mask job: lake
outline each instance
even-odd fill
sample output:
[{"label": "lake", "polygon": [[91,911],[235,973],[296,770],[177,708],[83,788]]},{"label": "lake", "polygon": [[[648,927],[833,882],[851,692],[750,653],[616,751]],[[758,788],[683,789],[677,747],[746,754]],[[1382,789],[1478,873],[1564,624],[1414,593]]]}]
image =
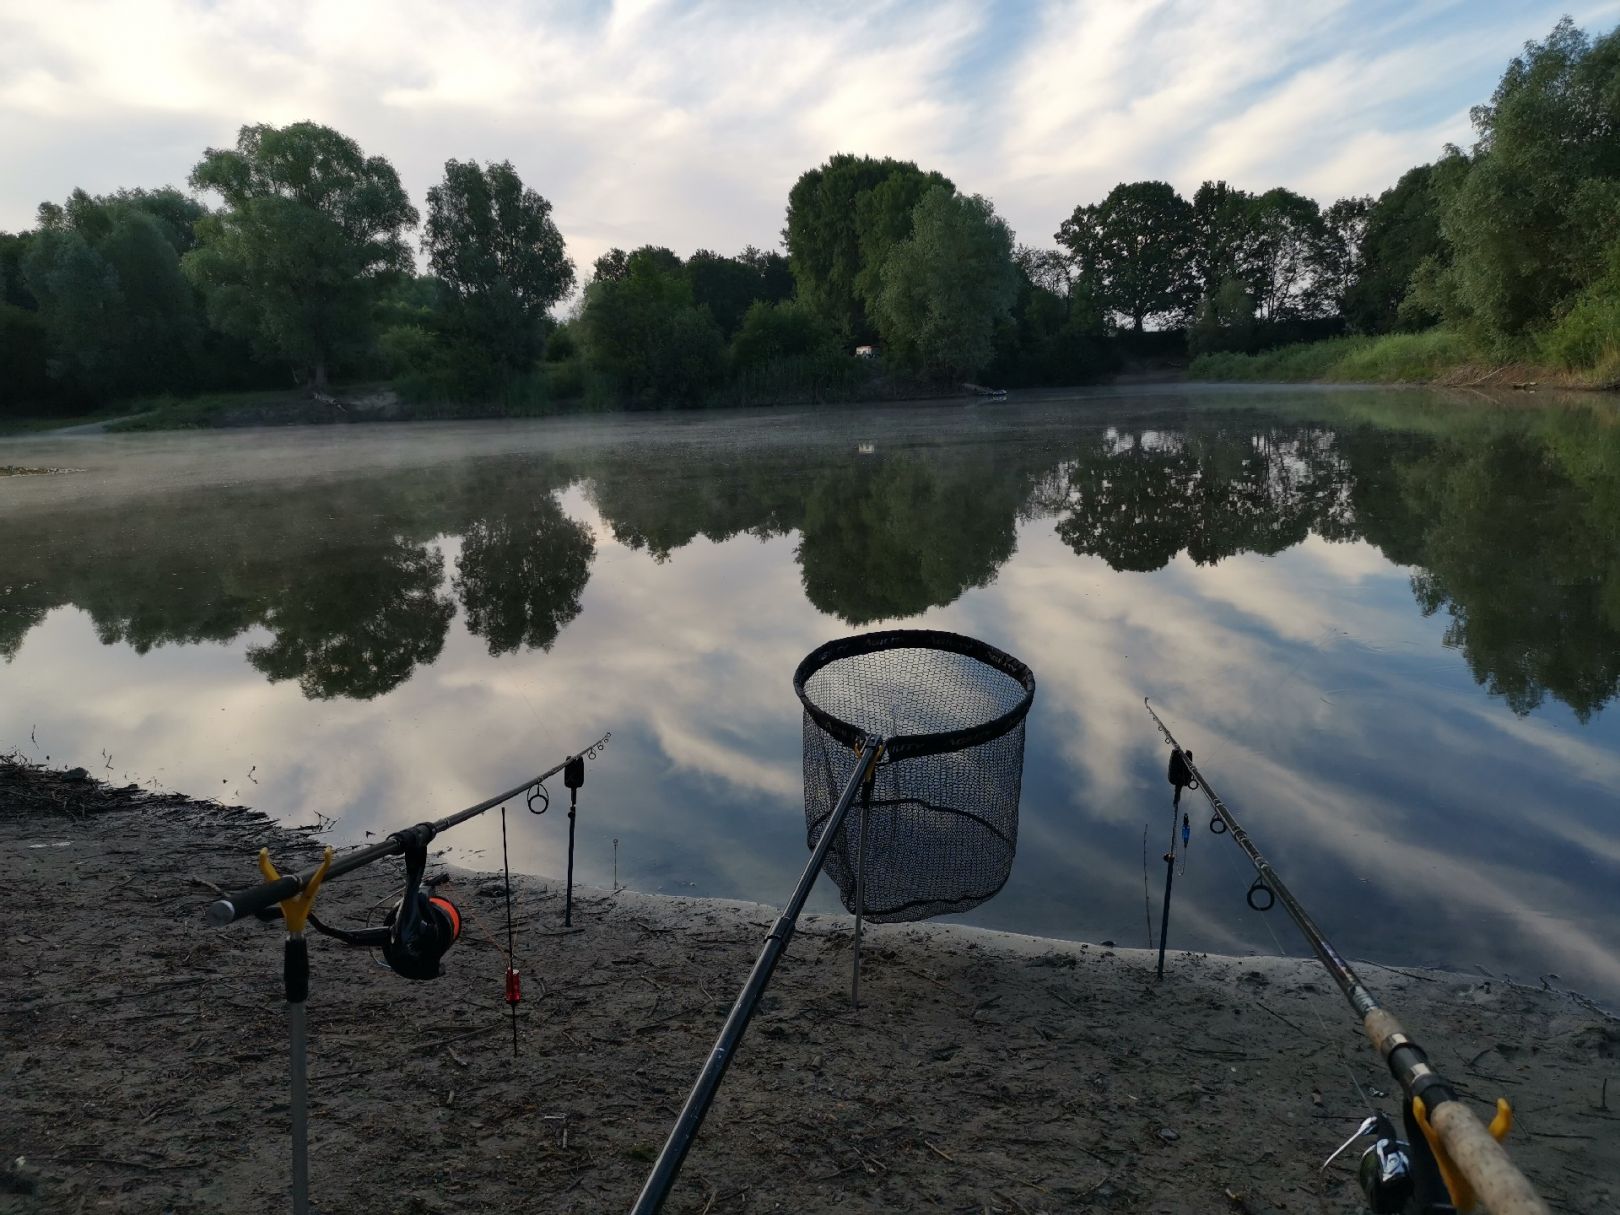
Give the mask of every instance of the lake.
[{"label": "lake", "polygon": [[[101,775],[251,805],[290,823],[331,822],[331,842],[345,844],[481,800],[611,730],[580,797],[578,879],[648,891],[782,902],[806,859],[794,666],[822,641],[884,625],[940,627],[983,638],[1028,662],[1040,683],[1028,730],[1018,851],[1006,889],[963,919],[992,928],[1143,946],[1156,926],[1170,816],[1165,749],[1141,705],[1152,700],[1325,930],[1349,956],[1554,980],[1620,1004],[1620,729],[1606,707],[1620,688],[1620,424],[1608,400],[1392,391],[1118,387],[994,403],[121,436],[0,440],[0,464],[71,466],[72,474],[0,477],[0,748]],[[1252,871],[1191,794],[1192,840],[1176,879],[1172,948],[1306,952],[1280,909],[1265,917],[1244,906]],[[568,832],[558,796],[549,815],[512,819],[514,868],[560,876]],[[455,863],[499,866],[499,820],[491,815],[440,840]],[[837,906],[825,880],[811,909]]]}]

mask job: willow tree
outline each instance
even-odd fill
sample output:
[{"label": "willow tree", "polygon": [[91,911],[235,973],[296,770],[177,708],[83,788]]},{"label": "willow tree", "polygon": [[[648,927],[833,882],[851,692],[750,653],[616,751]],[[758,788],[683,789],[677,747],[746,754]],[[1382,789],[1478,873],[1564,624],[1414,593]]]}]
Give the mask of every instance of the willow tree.
[{"label": "willow tree", "polygon": [[839,154],[802,175],[790,190],[784,239],[798,295],[849,339],[866,342],[874,335],[873,320],[877,298],[884,289],[882,278],[888,251],[911,235],[915,207],[935,187],[953,188],[950,181],[936,172],[924,171],[910,161]]},{"label": "willow tree", "polygon": [[1437,180],[1442,233],[1453,255],[1439,294],[1448,319],[1507,349],[1531,331],[1558,320],[1582,292],[1594,288],[1610,308],[1620,276],[1620,100],[1620,29],[1593,40],[1565,17],[1542,42],[1532,42],[1510,63],[1489,103],[1471,111],[1478,137],[1466,172],[1449,171]]},{"label": "willow tree", "polygon": [[912,236],[894,245],[886,258],[876,310],[879,329],[886,348],[897,360],[930,377],[945,378],[974,374],[991,362],[996,324],[1007,317],[1018,292],[1020,274],[1013,260],[1013,237],[1009,228],[983,196],[963,196],[947,186],[935,186],[915,207]]},{"label": "willow tree", "polygon": [[547,312],[574,288],[575,270],[552,214],[551,203],[523,183],[509,162],[481,165],[453,160],[446,161],[444,181],[428,191],[428,215],[423,245],[432,270],[451,295],[450,322],[457,340],[508,371],[525,371],[538,357],[543,346]]},{"label": "willow tree", "polygon": [[262,354],[292,363],[313,390],[325,389],[333,361],[366,348],[370,335],[370,312],[381,282],[391,273],[407,270],[412,262],[403,234],[419,219],[389,161],[365,155],[355,141],[326,126],[303,121],[281,128],[265,125],[243,126],[234,148],[208,149],[188,179],[194,188],[218,193],[226,205],[197,223],[198,247],[184,256],[184,269],[205,294],[210,321],[223,331],[248,339]]}]

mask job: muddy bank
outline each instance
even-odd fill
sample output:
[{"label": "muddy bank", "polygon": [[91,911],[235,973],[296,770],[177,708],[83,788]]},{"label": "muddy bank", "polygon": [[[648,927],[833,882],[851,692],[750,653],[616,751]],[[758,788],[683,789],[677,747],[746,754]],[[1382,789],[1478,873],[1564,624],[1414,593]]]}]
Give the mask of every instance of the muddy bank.
[{"label": "muddy bank", "polygon": [[[1345,1068],[1371,1090],[1390,1086],[1314,963],[1177,955],[1163,985],[1140,953],[947,928],[876,927],[868,939],[860,1012],[848,1006],[849,923],[831,916],[806,921],[744,1043],[670,1205],[670,1211],[1358,1212],[1350,1166],[1317,1167],[1363,1115]],[[0,1211],[231,1211],[284,1209],[287,1190],[286,1044],[278,928],[250,921],[219,931],[202,922],[211,882],[242,884],[262,843],[288,865],[312,859],[319,842],[244,810],[0,764],[0,868],[6,893],[0,964],[5,993]],[[518,959],[527,981],[515,1060],[502,992],[501,886],[486,876],[456,875],[449,888],[467,923],[439,981],[411,985],[377,966],[366,952],[314,937],[311,1002],[312,1190],[324,1212],[625,1211],[635,1195],[774,913],[769,908],[588,890],[575,901],[576,932],[563,933],[561,890],[537,879],[517,883]],[[1514,1155],[1559,1211],[1608,1211],[1620,1196],[1620,1027],[1575,997],[1452,975],[1368,969],[1373,985],[1472,1098],[1511,1097],[1518,1110]],[[323,891],[318,910],[334,923],[365,923],[398,872],[377,866]]]}]

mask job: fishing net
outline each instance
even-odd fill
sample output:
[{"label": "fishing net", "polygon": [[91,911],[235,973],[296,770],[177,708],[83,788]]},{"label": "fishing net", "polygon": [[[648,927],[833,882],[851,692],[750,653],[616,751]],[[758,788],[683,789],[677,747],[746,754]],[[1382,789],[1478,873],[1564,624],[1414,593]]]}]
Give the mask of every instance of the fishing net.
[{"label": "fishing net", "polygon": [[[1026,719],[1036,684],[1030,668],[1006,653],[974,639],[938,630],[890,630],[833,641],[810,653],[795,672],[794,688],[804,706],[803,733],[804,798],[809,845],[814,848],[851,775],[859,745],[870,736],[888,740],[874,777],[845,818],[827,859],[826,872],[837,882],[844,907],[878,923],[910,921],[971,909],[1000,891],[1009,876],[1015,851]],[[857,908],[857,865],[864,839],[864,908]]]}]

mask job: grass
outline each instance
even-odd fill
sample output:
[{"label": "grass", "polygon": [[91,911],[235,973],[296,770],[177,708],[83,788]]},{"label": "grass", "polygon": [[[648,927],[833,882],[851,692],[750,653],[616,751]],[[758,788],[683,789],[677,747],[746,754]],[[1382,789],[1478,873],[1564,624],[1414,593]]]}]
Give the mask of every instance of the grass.
[{"label": "grass", "polygon": [[227,418],[247,412],[267,415],[266,420],[281,420],[273,415],[291,415],[301,413],[307,404],[299,393],[285,390],[259,390],[255,391],[216,392],[184,397],[167,394],[126,402],[120,412],[141,415],[109,426],[111,432],[125,432],[210,428],[221,425]]},{"label": "grass", "polygon": [[1341,337],[1279,348],[1255,354],[1205,354],[1194,359],[1188,369],[1191,380],[1296,382],[1321,381],[1347,383],[1405,383],[1432,382],[1471,364],[1475,358],[1467,342],[1459,335],[1441,328],[1420,333]]}]

